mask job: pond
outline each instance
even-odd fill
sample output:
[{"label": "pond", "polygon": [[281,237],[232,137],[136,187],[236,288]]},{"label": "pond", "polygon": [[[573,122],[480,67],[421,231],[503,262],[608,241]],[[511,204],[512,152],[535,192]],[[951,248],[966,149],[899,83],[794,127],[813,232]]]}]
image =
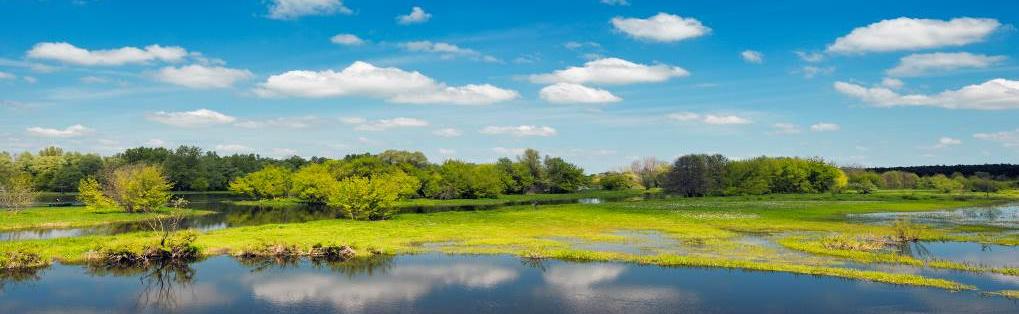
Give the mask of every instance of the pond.
[{"label": "pond", "polygon": [[[235,227],[282,223],[297,223],[318,220],[345,218],[341,210],[322,205],[298,204],[291,206],[265,206],[237,205],[230,201],[245,200],[240,196],[225,194],[203,194],[198,193],[179,195],[189,201],[189,208],[212,211],[213,214],[187,218],[183,223],[185,227],[206,231]],[[134,223],[120,223],[84,228],[62,228],[30,229],[0,232],[0,241],[60,238],[90,235],[106,235],[150,230],[144,223]],[[400,208],[400,213],[426,213],[446,211],[465,211],[488,210],[519,205],[546,205],[580,203],[589,204],[598,204],[604,202],[628,200],[634,197],[620,197],[616,198],[587,198],[509,202],[504,204],[482,205],[446,205],[424,206],[404,206]],[[46,203],[57,203],[67,201],[66,197],[48,196],[40,201]]]},{"label": "pond", "polygon": [[984,297],[976,292],[951,292],[939,289],[908,287],[849,280],[778,273],[696,268],[675,268],[613,263],[581,263],[552,260],[534,261],[508,256],[471,256],[428,254],[377,258],[368,261],[331,263],[302,260],[287,264],[245,261],[223,256],[210,258],[187,266],[125,270],[98,269],[71,265],[55,265],[38,273],[9,278],[0,285],[0,313],[63,312],[88,313],[98,312],[143,313],[179,312],[200,313],[251,313],[274,312],[301,313],[340,312],[344,313],[387,312],[418,313],[563,313],[778,312],[826,313],[847,312],[1018,312],[1019,302],[997,297]]},{"label": "pond", "polygon": [[948,225],[981,225],[1001,227],[1015,229],[1019,229],[1019,202],[999,205],[962,208],[950,210],[919,212],[898,212],[849,215],[850,218],[871,222],[887,222],[899,219],[907,219],[913,222],[943,226]]}]

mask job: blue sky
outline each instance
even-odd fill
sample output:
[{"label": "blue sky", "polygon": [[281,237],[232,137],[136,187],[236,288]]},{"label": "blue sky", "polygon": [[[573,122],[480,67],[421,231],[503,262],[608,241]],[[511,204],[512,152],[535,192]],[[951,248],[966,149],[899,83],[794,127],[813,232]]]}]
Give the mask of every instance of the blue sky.
[{"label": "blue sky", "polygon": [[250,1],[0,1],[0,150],[15,152],[56,145],[72,150],[111,154],[128,147],[194,145],[224,153],[258,153],[271,156],[330,156],[395,149],[420,150],[434,160],[452,158],[486,162],[531,147],[573,160],[593,172],[617,168],[642,155],[670,159],[684,153],[707,152],[742,158],[763,155],[820,156],[843,164],[896,165],[1015,162],[1019,156],[1019,36],[1016,32],[1019,4],[1013,1],[781,1],[364,1],[306,0]]}]

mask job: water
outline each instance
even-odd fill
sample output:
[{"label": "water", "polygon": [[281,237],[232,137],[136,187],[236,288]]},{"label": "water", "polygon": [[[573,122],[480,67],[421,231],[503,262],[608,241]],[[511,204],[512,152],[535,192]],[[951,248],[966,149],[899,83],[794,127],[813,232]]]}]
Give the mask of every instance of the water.
[{"label": "water", "polygon": [[[228,201],[244,200],[243,197],[226,194],[183,194],[179,196],[188,200],[190,208],[213,211],[213,214],[187,218],[183,223],[184,226],[202,231],[208,231],[233,227],[283,223],[297,223],[318,220],[344,218],[343,212],[339,209],[321,205],[297,204],[290,206],[246,206],[236,205]],[[88,235],[106,235],[149,230],[145,223],[120,223],[84,228],[33,229],[0,232],[0,241],[43,239],[83,236]],[[611,201],[622,201],[633,197],[619,198],[591,198],[512,202],[504,204],[482,205],[430,206],[408,206],[399,208],[401,213],[426,213],[446,211],[465,211],[488,210],[518,205],[546,205],[579,203],[594,204]],[[41,202],[51,203],[66,202],[68,198],[59,196],[49,196]]]},{"label": "water", "polygon": [[381,258],[368,262],[317,263],[305,260],[285,265],[241,261],[228,257],[215,257],[185,267],[138,270],[91,269],[78,266],[56,265],[37,274],[16,276],[0,284],[0,313],[98,312],[129,313],[187,312],[192,313],[261,313],[272,312],[305,313],[335,312],[346,313],[551,313],[662,313],[667,312],[824,313],[855,312],[957,312],[1014,313],[1019,310],[1019,303],[1008,299],[984,297],[975,292],[951,292],[938,289],[909,287],[849,280],[778,273],[696,268],[673,268],[613,263],[578,263],[552,260],[534,261],[505,256],[455,256],[430,254]]},{"label": "water", "polygon": [[1019,267],[1019,247],[965,242],[916,242],[898,247],[897,251],[901,254],[927,260],[948,260],[970,264],[991,267]]},{"label": "water", "polygon": [[994,206],[973,207],[939,211],[919,212],[898,212],[851,215],[848,217],[866,221],[885,222],[903,218],[908,219],[913,222],[943,226],[944,225],[981,225],[994,226],[1015,229],[1019,229],[1019,202]]}]

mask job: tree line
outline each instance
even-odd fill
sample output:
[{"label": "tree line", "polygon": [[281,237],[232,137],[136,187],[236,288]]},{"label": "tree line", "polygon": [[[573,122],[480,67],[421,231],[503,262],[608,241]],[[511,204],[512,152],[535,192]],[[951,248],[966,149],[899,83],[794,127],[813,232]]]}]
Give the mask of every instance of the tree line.
[{"label": "tree line", "polygon": [[983,164],[981,165],[939,165],[919,166],[897,167],[876,167],[868,168],[865,170],[880,173],[884,173],[890,171],[897,171],[908,172],[927,177],[939,174],[947,176],[953,176],[956,172],[968,177],[976,175],[980,173],[988,175],[997,180],[1019,179],[1019,165],[1013,164]]}]

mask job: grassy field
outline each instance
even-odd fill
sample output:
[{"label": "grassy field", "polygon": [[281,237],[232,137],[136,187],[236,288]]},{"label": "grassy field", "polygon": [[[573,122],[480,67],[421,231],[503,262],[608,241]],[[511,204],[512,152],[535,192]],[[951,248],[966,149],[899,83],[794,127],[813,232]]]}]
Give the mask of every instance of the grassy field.
[{"label": "grassy field", "polygon": [[[65,228],[86,227],[117,223],[142,221],[157,217],[161,217],[167,215],[167,209],[160,210],[144,213],[127,213],[121,210],[90,210],[84,207],[36,207],[17,212],[0,211],[0,231],[36,228],[44,229],[49,228]],[[207,211],[193,210],[187,210],[185,215],[200,215],[212,213]]]},{"label": "grassy field", "polygon": [[[819,250],[815,242],[819,236],[836,234],[890,237],[897,232],[891,226],[859,223],[846,219],[846,214],[899,211],[924,211],[989,204],[1017,200],[1016,195],[946,195],[924,192],[886,192],[872,195],[841,194],[777,195],[742,197],[676,198],[596,204],[572,204],[541,206],[516,206],[498,210],[399,215],[390,220],[372,222],[341,220],[326,220],[292,224],[278,224],[224,229],[201,234],[196,242],[205,254],[234,254],[253,247],[282,244],[308,249],[316,244],[349,245],[361,251],[375,251],[387,254],[410,254],[431,251],[462,254],[512,254],[521,256],[630,262],[661,265],[718,267],[831,276],[900,284],[928,286],[959,290],[972,287],[944,280],[913,275],[851,269],[842,267],[849,261],[864,263],[913,263],[908,261],[888,259],[884,256],[856,255]],[[138,249],[153,242],[153,235],[145,232],[118,235],[9,242],[0,242],[0,252],[22,251],[68,262],[84,262],[87,252],[106,247]],[[919,228],[918,234],[923,240],[976,239],[986,242],[1013,245],[1019,242],[1016,234],[1007,235],[995,230],[962,233],[955,228]],[[631,237],[627,232],[655,232],[671,243],[649,255],[576,248],[576,243],[605,243],[638,246],[648,245],[646,241]],[[778,238],[781,245],[762,245],[745,241],[748,235]],[[972,271],[993,271],[1014,276],[1009,270],[965,269]],[[944,268],[960,269],[966,265],[949,265]]]}]

